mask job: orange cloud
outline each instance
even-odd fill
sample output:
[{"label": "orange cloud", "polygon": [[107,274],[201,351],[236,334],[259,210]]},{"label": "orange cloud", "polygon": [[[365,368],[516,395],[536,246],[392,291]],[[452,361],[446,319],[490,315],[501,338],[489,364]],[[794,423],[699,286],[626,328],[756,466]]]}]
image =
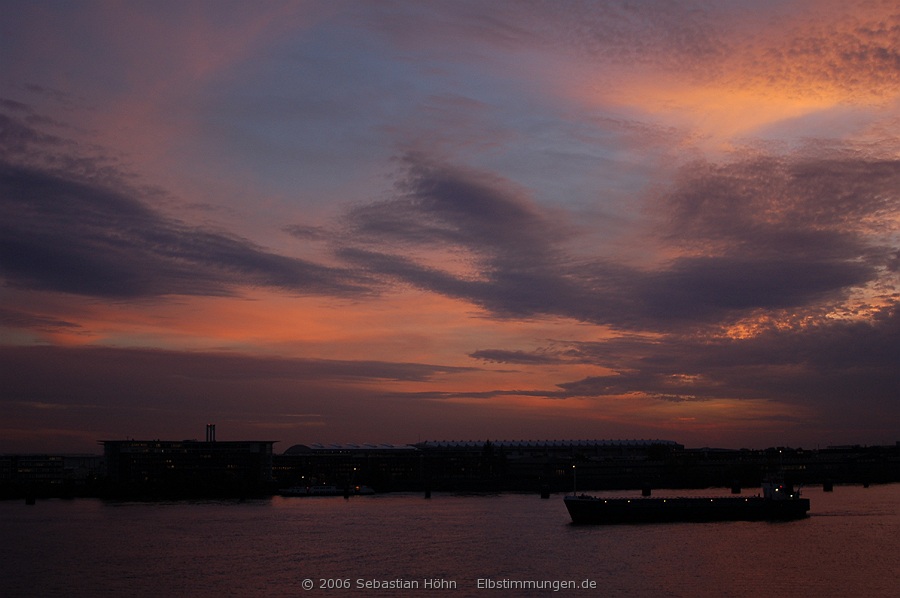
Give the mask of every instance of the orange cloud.
[{"label": "orange cloud", "polygon": [[[710,10],[705,22],[699,14],[693,28],[685,29],[686,40],[697,42],[680,46],[662,34],[643,43],[641,51],[619,55],[597,42],[565,68],[545,75],[560,82],[558,89],[570,94],[587,106],[647,117],[659,123],[692,131],[691,141],[714,151],[728,150],[735,141],[753,135],[766,127],[849,105],[865,107],[887,106],[900,99],[900,77],[897,66],[900,56],[900,18],[893,3],[855,5],[849,2],[788,3],[762,15]],[[602,41],[603,23],[593,25]],[[686,27],[683,18],[675,22]]]}]

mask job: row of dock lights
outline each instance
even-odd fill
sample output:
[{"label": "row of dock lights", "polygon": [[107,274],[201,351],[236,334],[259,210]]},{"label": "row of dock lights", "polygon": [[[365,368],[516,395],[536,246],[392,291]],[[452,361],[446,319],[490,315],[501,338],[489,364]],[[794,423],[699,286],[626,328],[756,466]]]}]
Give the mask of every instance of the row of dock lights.
[{"label": "row of dock lights", "polygon": [[[573,488],[573,495],[577,495],[577,468],[574,463],[572,466]],[[740,494],[742,490],[740,482],[736,480],[732,483],[731,490],[731,494]],[[822,485],[823,492],[833,492],[833,482],[830,480],[825,480]],[[651,496],[652,491],[650,485],[644,485],[641,490],[642,496],[647,497]],[[550,497],[549,489],[542,487],[541,492],[541,498],[546,499]],[[862,487],[868,488],[869,484],[865,482]],[[430,498],[430,492],[425,496]]]}]

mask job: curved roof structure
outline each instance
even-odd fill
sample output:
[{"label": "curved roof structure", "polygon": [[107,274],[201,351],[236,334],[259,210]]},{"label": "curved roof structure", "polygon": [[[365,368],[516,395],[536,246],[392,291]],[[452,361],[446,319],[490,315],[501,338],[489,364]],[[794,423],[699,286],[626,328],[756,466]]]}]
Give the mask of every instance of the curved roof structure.
[{"label": "curved roof structure", "polygon": [[618,439],[582,439],[578,440],[495,440],[459,441],[426,441],[414,445],[421,448],[475,448],[482,447],[489,442],[491,446],[502,448],[570,448],[583,447],[587,448],[606,447],[635,447],[664,446],[679,447],[678,443],[670,440],[650,439],[628,439],[624,440]]}]

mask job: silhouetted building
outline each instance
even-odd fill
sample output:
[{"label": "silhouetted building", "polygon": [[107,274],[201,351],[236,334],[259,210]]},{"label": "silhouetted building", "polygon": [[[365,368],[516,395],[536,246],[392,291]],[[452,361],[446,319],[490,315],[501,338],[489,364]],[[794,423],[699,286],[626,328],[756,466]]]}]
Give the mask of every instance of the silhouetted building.
[{"label": "silhouetted building", "polygon": [[326,484],[341,487],[357,485],[367,485],[381,492],[404,490],[415,490],[421,488],[421,451],[410,445],[378,444],[322,444],[314,443],[307,445],[293,445],[282,454],[274,457],[274,475],[282,487],[288,486]]},{"label": "silhouetted building", "polygon": [[19,455],[6,455],[0,456],[0,480],[35,483],[40,484],[52,484],[61,483],[64,478],[64,459],[63,455],[39,454],[23,454]]},{"label": "silhouetted building", "polygon": [[571,491],[577,482],[577,490],[727,487],[757,488],[766,472],[781,470],[795,483],[822,484],[900,482],[900,443],[878,446],[844,445],[811,450],[778,446],[762,450],[702,448],[688,448],[669,440],[428,441],[407,445],[379,444],[296,444],[280,455],[273,454],[274,441],[216,441],[214,424],[208,425],[206,442],[146,440],[102,441],[105,455],[0,454],[0,499],[24,496],[106,496],[126,498],[160,498],[271,495],[278,489],[301,485],[370,486],[378,492],[431,490],[440,491]]},{"label": "silhouetted building", "polygon": [[211,496],[261,493],[269,490],[272,480],[272,458],[274,441],[252,441],[202,442],[194,440],[176,441],[146,440],[103,440],[107,489],[113,494],[207,495]]},{"label": "silhouetted building", "polygon": [[[423,452],[426,481],[433,489],[476,490],[536,490],[561,491],[573,488],[576,475],[581,488],[620,487],[640,487],[646,478],[656,476],[674,454],[684,449],[683,445],[669,440],[645,440],[590,439],[586,440],[448,441],[426,441],[414,445]],[[578,473],[573,473],[573,465]]]},{"label": "silhouetted building", "polygon": [[18,497],[26,495],[45,497],[60,497],[89,495],[94,492],[94,484],[98,478],[101,464],[101,457],[97,455],[20,454],[0,455],[0,497]]},{"label": "silhouetted building", "polygon": [[410,445],[366,444],[316,444],[291,446],[283,455],[274,457],[274,473],[281,485],[330,484],[341,487],[352,484],[366,484],[379,492],[420,489],[474,491],[531,490],[546,488],[561,490],[572,487],[572,465],[578,463],[584,482],[597,487],[598,479],[617,485],[633,483],[640,485],[651,467],[658,469],[684,446],[669,440],[606,440],[480,441],[428,441]]}]

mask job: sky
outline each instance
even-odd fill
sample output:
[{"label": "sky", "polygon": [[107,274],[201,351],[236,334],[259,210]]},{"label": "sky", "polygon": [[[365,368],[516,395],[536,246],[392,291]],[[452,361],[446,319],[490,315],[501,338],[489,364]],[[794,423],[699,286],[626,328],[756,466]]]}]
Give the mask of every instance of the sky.
[{"label": "sky", "polygon": [[900,11],[893,0],[506,2],[502,1],[28,2],[0,0],[0,380],[0,452],[99,452],[98,440],[204,438],[206,423],[216,423],[218,440],[277,440],[276,453],[300,442],[413,443],[426,440],[671,439],[691,447],[822,447],[838,444],[894,444],[900,436]]}]

